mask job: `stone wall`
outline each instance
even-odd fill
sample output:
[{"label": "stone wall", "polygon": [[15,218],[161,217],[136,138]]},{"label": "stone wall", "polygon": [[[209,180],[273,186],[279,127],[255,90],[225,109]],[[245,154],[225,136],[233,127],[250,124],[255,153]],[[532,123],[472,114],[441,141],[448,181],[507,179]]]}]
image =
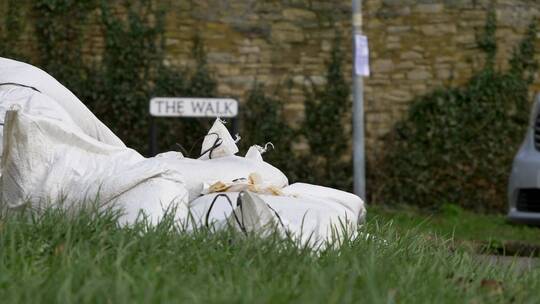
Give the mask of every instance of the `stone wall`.
[{"label": "stone wall", "polygon": [[190,41],[195,32],[199,32],[203,39],[208,53],[208,63],[215,73],[219,85],[218,90],[221,95],[235,97],[245,101],[246,93],[255,81],[263,83],[272,90],[276,86],[281,87],[280,93],[287,96],[286,113],[288,120],[295,126],[303,119],[303,99],[302,86],[307,78],[315,84],[324,84],[325,63],[328,59],[336,31],[340,32],[343,37],[343,48],[347,53],[346,74],[351,75],[350,38],[350,1],[313,1],[301,0],[267,1],[246,0],[238,1],[209,0],[205,1],[176,2],[172,5],[167,24],[167,60],[172,65],[192,65]]},{"label": "stone wall", "polygon": [[[191,53],[193,35],[198,32],[204,41],[208,54],[208,63],[218,82],[220,95],[237,98],[242,102],[255,81],[263,83],[270,89],[281,87],[280,93],[286,97],[286,115],[291,124],[296,125],[304,118],[302,86],[308,80],[316,84],[324,84],[325,64],[329,57],[333,39],[337,31],[343,36],[343,49],[346,54],[346,77],[350,80],[352,63],[351,54],[351,2],[342,0],[183,0],[156,0],[158,4],[167,6],[166,35],[167,65],[190,66],[194,64]],[[483,31],[489,0],[363,0],[364,30],[369,39],[372,74],[365,82],[365,91],[368,155],[374,155],[382,148],[380,138],[405,114],[412,99],[441,86],[464,84],[482,65],[483,55],[476,45],[475,36]],[[499,0],[494,2],[498,19],[497,35],[499,50],[496,63],[504,69],[512,49],[516,46],[527,26],[540,11],[540,2],[532,0]],[[88,55],[97,56],[104,45],[96,30],[89,30],[86,49]],[[26,26],[25,41],[32,41],[31,30]],[[531,92],[540,88],[538,80]]]},{"label": "stone wall", "polygon": [[[371,53],[372,75],[366,82],[366,104],[368,132],[368,148],[381,149],[376,140],[389,131],[390,127],[405,114],[412,98],[441,86],[460,85],[467,81],[475,71],[482,67],[484,55],[479,49],[476,42],[476,35],[481,34],[485,25],[487,8],[491,1],[457,0],[369,0],[366,5],[365,30],[371,42]],[[539,15],[540,2],[531,0],[500,0],[494,2],[498,21],[498,28],[496,34],[499,50],[497,57],[497,65],[502,68],[506,67],[513,48],[517,46],[530,22]],[[530,92],[540,89],[540,83],[538,78]],[[370,150],[371,155],[377,151]]]}]

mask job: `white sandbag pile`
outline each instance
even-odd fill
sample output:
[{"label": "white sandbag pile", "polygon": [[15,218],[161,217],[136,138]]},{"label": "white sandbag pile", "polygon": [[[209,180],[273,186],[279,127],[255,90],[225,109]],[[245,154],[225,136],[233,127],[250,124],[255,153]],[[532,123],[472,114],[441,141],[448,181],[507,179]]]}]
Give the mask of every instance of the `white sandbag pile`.
[{"label": "white sandbag pile", "polygon": [[285,237],[293,238],[303,244],[316,244],[354,234],[365,217],[364,202],[355,195],[334,189],[301,183],[289,185],[287,178],[281,171],[264,161],[262,155],[267,150],[258,146],[251,147],[245,157],[237,156],[238,150],[236,142],[218,118],[205,137],[199,159],[188,158],[178,152],[167,152],[152,158],[145,158],[135,151],[128,148],[104,125],[68,90],[46,73],[32,66],[11,60],[0,58],[0,116],[5,116],[2,132],[3,140],[0,168],[0,189],[3,205],[8,208],[28,206],[38,210],[47,206],[76,208],[85,202],[96,200],[104,207],[119,208],[123,213],[120,224],[133,224],[142,214],[153,224],[158,223],[165,213],[174,210],[174,216],[180,225],[188,224],[189,228],[208,227],[215,230],[231,226],[245,233],[259,233],[263,235],[276,230]]}]

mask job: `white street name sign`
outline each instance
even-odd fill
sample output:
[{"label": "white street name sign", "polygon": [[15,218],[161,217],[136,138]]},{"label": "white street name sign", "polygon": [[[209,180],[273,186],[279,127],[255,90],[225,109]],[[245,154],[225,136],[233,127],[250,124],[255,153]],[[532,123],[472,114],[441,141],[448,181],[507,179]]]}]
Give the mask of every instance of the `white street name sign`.
[{"label": "white street name sign", "polygon": [[228,98],[185,98],[163,97],[157,97],[150,100],[150,113],[152,116],[163,117],[216,117],[229,118],[237,116],[238,112],[238,103],[236,100]]}]

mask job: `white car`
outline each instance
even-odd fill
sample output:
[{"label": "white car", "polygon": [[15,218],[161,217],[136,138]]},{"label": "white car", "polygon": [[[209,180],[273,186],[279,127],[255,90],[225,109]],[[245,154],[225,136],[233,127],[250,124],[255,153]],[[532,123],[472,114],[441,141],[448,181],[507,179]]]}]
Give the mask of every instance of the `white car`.
[{"label": "white car", "polygon": [[511,221],[532,224],[540,224],[540,94],[538,94],[534,103],[529,124],[525,138],[513,162],[511,174],[508,187],[509,208],[508,217]]}]

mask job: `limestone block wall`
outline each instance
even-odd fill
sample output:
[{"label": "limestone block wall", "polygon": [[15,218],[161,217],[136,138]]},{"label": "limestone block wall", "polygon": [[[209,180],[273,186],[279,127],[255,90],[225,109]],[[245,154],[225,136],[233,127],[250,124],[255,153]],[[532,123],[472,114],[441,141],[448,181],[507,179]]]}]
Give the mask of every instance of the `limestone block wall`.
[{"label": "limestone block wall", "polygon": [[302,87],[307,80],[316,84],[324,84],[325,63],[328,59],[335,34],[339,32],[343,37],[343,48],[347,55],[346,74],[350,77],[351,72],[350,41],[350,1],[320,1],[298,0],[272,1],[240,0],[209,0],[207,1],[195,1],[173,2],[167,22],[167,63],[174,65],[192,65],[191,52],[191,38],[197,31],[204,41],[208,56],[208,62],[219,83],[218,91],[221,95],[235,97],[243,101],[255,81],[265,84],[271,92],[277,85],[288,102],[285,107],[288,120],[293,124],[298,124],[303,118],[303,98]]}]

